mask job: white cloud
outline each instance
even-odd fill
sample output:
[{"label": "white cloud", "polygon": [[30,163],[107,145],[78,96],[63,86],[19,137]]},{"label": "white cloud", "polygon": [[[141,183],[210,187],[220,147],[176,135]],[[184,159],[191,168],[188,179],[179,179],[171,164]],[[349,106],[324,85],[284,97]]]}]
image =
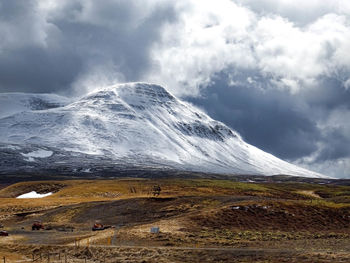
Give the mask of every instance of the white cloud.
[{"label": "white cloud", "polygon": [[[232,69],[239,70],[253,70],[266,76],[267,81],[279,88],[284,87],[295,93],[299,89],[316,85],[322,76],[338,76],[339,71],[350,70],[350,54],[346,51],[350,49],[350,25],[349,18],[342,11],[338,14],[326,12],[337,10],[330,1],[322,7],[325,12],[315,12],[320,16],[314,17],[313,21],[305,25],[299,25],[289,18],[283,17],[283,13],[271,15],[270,13],[262,15],[253,11],[252,4],[244,6],[228,0],[222,0],[218,2],[188,0],[180,3],[177,9],[181,11],[179,23],[168,25],[164,31],[162,41],[154,45],[152,56],[155,65],[147,76],[149,80],[167,85],[176,95],[196,95],[200,94],[199,87],[208,84],[213,75],[224,70]],[[289,11],[290,5],[287,1],[280,1],[280,7]],[[302,5],[309,5],[313,9],[317,1],[312,1]],[[296,9],[301,7],[293,4]],[[275,1],[269,1],[272,5]]]},{"label": "white cloud", "polygon": [[337,14],[341,14],[350,15],[350,5],[349,1],[345,0],[310,0],[306,1],[302,0],[261,0],[257,1],[253,0],[235,0],[243,5],[248,7],[263,16],[274,14],[284,17],[298,24],[303,25],[314,22],[318,18],[331,13]]},{"label": "white cloud", "polygon": [[76,80],[71,84],[73,89],[73,93],[79,95],[88,93],[99,89],[102,87],[110,86],[116,83],[120,83],[125,82],[125,76],[120,73],[120,69],[111,61],[105,61],[105,64],[94,64],[91,62],[87,65],[85,70],[81,72],[77,77],[76,75]]},{"label": "white cloud", "polygon": [[228,0],[221,1],[220,3],[206,0],[198,2],[194,1],[189,1],[185,2],[191,6],[183,9],[184,1],[179,7],[182,12],[179,19],[180,23],[168,25],[164,30],[162,42],[154,46],[153,51],[151,56],[157,65],[148,75],[150,81],[166,84],[175,94],[197,95],[199,91],[199,85],[203,85],[208,84],[213,73],[219,72],[235,63],[241,67],[253,67],[255,60],[247,44],[249,36],[249,29],[255,21],[255,15],[247,9],[239,6]]}]

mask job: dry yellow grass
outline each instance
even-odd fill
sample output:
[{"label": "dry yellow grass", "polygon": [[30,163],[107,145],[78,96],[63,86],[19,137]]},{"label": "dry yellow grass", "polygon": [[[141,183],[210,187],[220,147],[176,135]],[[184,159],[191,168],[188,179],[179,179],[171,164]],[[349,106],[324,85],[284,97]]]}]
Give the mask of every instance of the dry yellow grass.
[{"label": "dry yellow grass", "polygon": [[275,194],[280,196],[285,194],[302,196],[313,199],[320,197],[312,190],[304,190],[302,184],[300,184],[301,189],[296,191],[291,189],[288,193],[282,187],[280,192],[277,184],[269,189],[269,185],[243,183],[224,180],[206,180],[196,179],[192,180],[168,179],[157,180],[147,179],[116,179],[114,180],[75,180],[53,181],[24,182],[15,184],[0,190],[0,196],[12,196],[17,193],[23,193],[32,191],[38,187],[50,189],[50,185],[61,185],[61,189],[56,189],[57,192],[47,198],[33,199],[0,198],[0,221],[10,213],[18,213],[31,211],[44,210],[55,207],[86,202],[114,200],[137,197],[146,197],[150,196],[150,190],[154,184],[158,184],[162,187],[161,196],[165,197],[178,196],[207,196],[230,195],[244,195],[265,196],[267,192],[272,198]]},{"label": "dry yellow grass", "polygon": [[[125,246],[141,246],[143,250],[155,246],[187,246],[192,248],[198,246],[257,246],[266,248],[279,247],[289,248],[291,244],[298,243],[298,247],[305,247],[302,242],[312,242],[306,247],[315,249],[326,247],[331,244],[336,250],[343,251],[349,235],[348,228],[340,229],[334,227],[335,223],[328,222],[329,226],[337,230],[336,234],[325,231],[319,233],[314,231],[309,236],[304,233],[296,234],[286,228],[285,232],[280,232],[281,224],[276,224],[281,221],[284,227],[287,218],[294,218],[289,222],[292,228],[295,222],[305,225],[313,225],[304,223],[309,216],[307,211],[311,210],[318,214],[324,213],[328,217],[339,220],[346,226],[342,216],[350,216],[347,211],[349,204],[333,201],[332,197],[346,197],[350,190],[349,186],[322,186],[315,184],[245,183],[226,180],[194,179],[117,179],[113,180],[81,180],[26,182],[15,184],[0,190],[0,220],[11,235],[0,240],[0,255],[6,254],[10,259],[17,260],[22,258],[15,258],[11,250],[1,250],[8,242],[15,246],[33,244],[38,247],[43,244],[70,245],[68,249],[73,249],[74,240],[79,239],[81,246],[94,245],[108,245],[117,232],[117,243]],[[12,197],[34,190],[43,192],[54,190],[54,194],[48,197],[39,199],[17,199]],[[51,230],[31,231],[31,224],[34,219],[42,220],[45,226],[51,226]],[[271,222],[277,230],[264,233],[254,227],[256,217],[264,227]],[[96,220],[100,220],[103,224],[116,226],[116,228],[92,232],[91,227]],[[159,198],[143,198],[152,196],[150,191],[155,184],[159,184],[162,190]],[[151,226],[159,226],[161,232],[158,236],[150,233]],[[250,211],[231,209],[238,206],[249,206]],[[103,255],[112,248],[94,247],[101,250]],[[58,230],[62,227],[71,227],[75,231]],[[18,216],[14,214],[36,212],[25,216]],[[238,214],[241,220],[233,223]],[[149,262],[162,262],[153,258]],[[193,259],[192,255],[187,254],[187,258]],[[297,216],[302,221],[294,220]],[[327,198],[325,194],[329,194],[331,198]],[[192,253],[191,249],[185,253]],[[204,253],[214,252],[209,250]],[[210,260],[217,259],[213,256]],[[261,207],[269,207],[267,210]],[[125,251],[131,251],[129,247]],[[229,252],[223,251],[223,255]],[[26,253],[30,255],[29,249]]]}]

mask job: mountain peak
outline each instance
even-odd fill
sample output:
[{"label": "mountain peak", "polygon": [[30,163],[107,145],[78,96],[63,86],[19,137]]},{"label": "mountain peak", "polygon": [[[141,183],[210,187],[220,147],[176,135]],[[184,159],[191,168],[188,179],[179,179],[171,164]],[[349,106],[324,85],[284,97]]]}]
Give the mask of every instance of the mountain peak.
[{"label": "mountain peak", "polygon": [[142,98],[147,98],[147,97],[155,99],[164,100],[164,99],[169,100],[173,100],[176,98],[168,92],[165,88],[159,85],[141,82],[130,83],[118,84],[102,88],[96,91],[90,93],[86,96],[83,97],[83,99],[91,98],[89,99],[100,98],[109,100],[119,96],[120,97],[125,99],[129,96],[137,97]]},{"label": "mountain peak", "polygon": [[[65,106],[47,110],[27,111],[0,119],[0,144],[5,144],[0,150],[0,158],[4,163],[0,165],[3,169],[13,162],[6,159],[17,159],[18,164],[22,162],[24,167],[28,166],[40,169],[65,166],[65,169],[77,169],[87,165],[86,169],[94,170],[96,166],[101,167],[112,167],[121,162],[125,166],[139,166],[165,167],[181,170],[199,171],[232,174],[261,174],[265,175],[284,174],[314,177],[322,176],[283,161],[244,142],[237,133],[222,123],[214,120],[193,106],[177,99],[164,88],[158,85],[145,83],[127,83],[110,86],[91,93]],[[22,158],[40,150],[53,152],[50,157],[40,157]],[[18,165],[12,168],[18,170]]]},{"label": "mountain peak", "polygon": [[164,106],[176,102],[176,98],[167,91],[166,89],[159,85],[140,82],[131,83],[119,84],[106,87],[97,90],[92,92],[78,100],[74,105],[78,105],[90,107],[103,107],[103,105],[110,107],[110,109],[114,109],[119,107],[126,108],[149,108],[155,106]]}]

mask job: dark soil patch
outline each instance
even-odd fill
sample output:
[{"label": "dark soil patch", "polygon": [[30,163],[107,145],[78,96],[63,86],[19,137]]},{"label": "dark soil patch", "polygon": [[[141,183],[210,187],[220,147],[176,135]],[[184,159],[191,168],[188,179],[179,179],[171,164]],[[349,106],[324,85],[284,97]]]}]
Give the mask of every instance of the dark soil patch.
[{"label": "dark soil patch", "polygon": [[276,202],[272,203],[259,205],[253,205],[231,206],[194,216],[190,216],[190,222],[201,227],[206,227],[215,229],[234,228],[244,229],[265,230],[298,231],[302,230],[313,231],[313,230],[350,231],[350,208],[333,208],[321,206],[316,206],[293,203],[288,204]]},{"label": "dark soil patch", "polygon": [[[220,206],[237,201],[250,200],[255,199],[251,197],[230,197],[226,196],[210,197],[193,197],[149,198],[138,198],[124,199],[113,201],[106,201],[83,203],[50,209],[44,215],[38,216],[38,219],[44,222],[58,223],[52,221],[53,218],[62,215],[74,214],[70,221],[73,224],[82,224],[90,227],[93,222],[98,221],[106,225],[117,225],[122,226],[148,223],[162,219],[183,215],[191,212],[198,211],[209,206]],[[34,220],[31,217],[30,221]]]},{"label": "dark soil patch", "polygon": [[201,206],[201,203],[205,198],[192,197],[184,198],[139,198],[120,200],[108,202],[103,202],[91,204],[73,218],[73,222],[86,222],[90,220],[99,220],[105,224],[120,225],[130,225],[150,222],[183,214]]}]

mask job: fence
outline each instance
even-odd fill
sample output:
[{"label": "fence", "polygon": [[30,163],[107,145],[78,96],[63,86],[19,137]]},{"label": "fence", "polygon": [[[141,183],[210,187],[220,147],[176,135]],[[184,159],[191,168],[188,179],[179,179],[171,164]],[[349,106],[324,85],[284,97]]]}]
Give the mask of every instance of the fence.
[{"label": "fence", "polygon": [[58,253],[46,253],[46,255],[36,254],[38,255],[32,254],[32,259],[22,260],[11,260],[7,258],[4,256],[2,259],[2,263],[25,263],[34,262],[47,263],[45,262],[52,263],[86,263],[99,262],[103,263],[107,261],[103,260],[101,261],[91,260],[86,257],[84,258],[79,258],[73,257],[63,253],[62,254]]},{"label": "fence", "polygon": [[44,263],[88,263],[96,262],[105,263],[107,259],[99,260],[94,260],[87,258],[89,257],[82,258],[78,258],[70,255],[64,252],[49,252],[45,253],[32,253],[30,257],[26,257],[29,259],[19,260],[11,260],[3,255],[1,263],[27,263],[31,262]]},{"label": "fence", "polygon": [[[47,263],[45,262],[52,263],[84,263],[99,262],[103,263],[106,262],[106,259],[100,260],[89,260],[88,257],[82,258],[84,259],[71,256],[64,252],[40,252],[36,253],[32,253],[26,260],[11,260],[4,256],[0,258],[0,263],[18,263],[22,262],[25,263],[34,262]],[[120,226],[116,226],[115,230],[113,235],[108,237],[102,241],[100,239],[97,245],[94,240],[90,240],[90,238],[85,239],[81,240],[77,238],[74,241],[74,246],[69,246],[77,249],[80,248],[87,248],[97,246],[111,246],[116,245],[117,232]]]}]

